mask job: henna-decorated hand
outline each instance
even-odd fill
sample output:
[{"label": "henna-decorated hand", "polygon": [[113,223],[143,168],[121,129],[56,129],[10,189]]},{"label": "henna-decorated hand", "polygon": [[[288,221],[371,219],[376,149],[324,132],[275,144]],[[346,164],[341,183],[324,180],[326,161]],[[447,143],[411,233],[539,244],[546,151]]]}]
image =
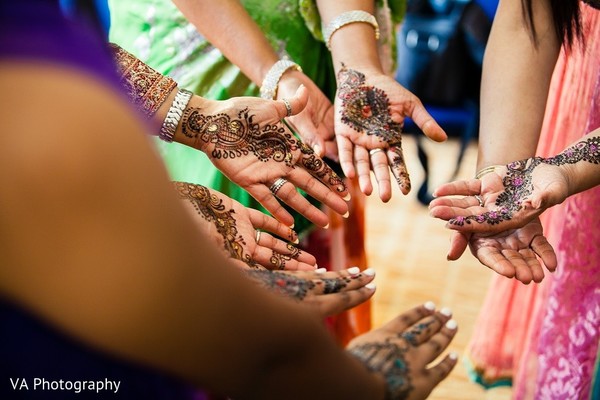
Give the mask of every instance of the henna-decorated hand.
[{"label": "henna-decorated hand", "polygon": [[331,102],[319,88],[315,85],[313,81],[301,72],[296,70],[285,73],[279,83],[277,93],[277,99],[288,99],[293,97],[302,84],[308,89],[308,101],[306,107],[297,114],[287,118],[287,120],[304,142],[313,149],[318,156],[323,157],[327,157],[335,161],[338,161],[337,147],[334,134],[334,110]]},{"label": "henna-decorated hand", "polygon": [[[246,190],[280,221],[290,226],[294,223],[293,217],[282,207],[277,198],[283,201],[318,226],[325,227],[328,223],[328,217],[299,193],[296,188],[301,189],[339,214],[344,216],[349,210],[343,198],[348,195],[346,186],[330,167],[307,146],[292,134],[281,120],[288,114],[284,101],[273,101],[247,97],[241,97],[222,101],[203,100],[202,107],[188,106],[182,118],[182,132],[191,142],[192,146],[205,152],[216,167],[232,181]],[[289,99],[293,114],[300,112],[306,103],[308,94],[306,88],[301,88],[296,97]],[[276,190],[276,197],[270,190],[280,178],[285,178],[282,185]]]},{"label": "henna-decorated hand", "polygon": [[349,344],[347,350],[354,356],[364,363],[369,370],[383,377],[386,387],[386,400],[394,400],[407,399],[412,400],[425,399],[431,392],[436,385],[446,378],[457,362],[457,358],[455,354],[448,355],[436,365],[428,367],[444,350],[449,344],[456,332],[457,324],[453,321],[449,321],[449,313],[435,312],[433,304],[427,304],[415,308],[400,315],[380,328],[358,337]]},{"label": "henna-decorated hand", "polygon": [[335,101],[335,132],[338,145],[339,158],[343,170],[347,176],[352,177],[358,174],[361,190],[368,195],[372,193],[370,170],[374,172],[379,188],[379,196],[385,202],[391,198],[390,168],[403,194],[407,194],[411,187],[402,149],[401,133],[404,117],[410,117],[426,136],[436,141],[444,141],[447,137],[442,129],[427,112],[419,99],[393,79],[383,74],[355,70],[344,65],[338,73],[338,90]]},{"label": "henna-decorated hand", "polygon": [[323,317],[337,314],[362,303],[372,297],[375,291],[375,286],[371,284],[375,275],[374,270],[366,270],[361,273],[356,266],[347,270],[326,272],[312,271],[269,271],[251,270],[247,271],[248,276],[271,291],[304,303],[308,305]]},{"label": "henna-decorated hand", "polygon": [[219,192],[200,185],[180,182],[174,182],[176,190],[201,230],[214,240],[218,248],[222,248],[227,256],[232,258],[242,267],[255,267],[259,265],[269,269],[304,270],[314,270],[316,266],[316,259],[308,253],[301,251],[290,243],[277,239],[266,232],[270,232],[291,242],[297,242],[298,238],[296,233],[288,227],[263,213],[259,211],[245,207],[236,201]]}]

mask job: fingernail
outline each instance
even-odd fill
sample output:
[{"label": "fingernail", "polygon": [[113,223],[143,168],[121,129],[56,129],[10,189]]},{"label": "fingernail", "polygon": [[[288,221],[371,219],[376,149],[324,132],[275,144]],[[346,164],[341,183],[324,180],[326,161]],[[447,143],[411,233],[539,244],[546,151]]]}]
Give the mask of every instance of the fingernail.
[{"label": "fingernail", "polygon": [[299,244],[299,238],[297,238],[291,243],[295,244]]},{"label": "fingernail", "polygon": [[449,358],[452,360],[457,360],[458,358],[458,354],[456,352],[453,352],[449,353]]},{"label": "fingernail", "polygon": [[445,324],[446,329],[455,330],[457,327],[457,322],[455,320],[451,319]]},{"label": "fingernail", "polygon": [[291,229],[293,229],[295,225],[295,223],[293,223],[288,227]]},{"label": "fingernail", "polygon": [[341,216],[344,218],[348,218],[350,214],[350,213],[348,210],[346,213]]},{"label": "fingernail", "polygon": [[314,271],[319,274],[327,272],[327,269],[325,268],[318,268]]},{"label": "fingernail", "polygon": [[434,302],[430,301],[428,301],[422,306],[428,310],[432,311],[435,310],[436,307]]},{"label": "fingernail", "polygon": [[352,275],[360,273],[360,268],[356,266],[347,269],[347,272]]},{"label": "fingernail", "polygon": [[452,316],[452,312],[450,308],[446,307],[442,308],[439,312],[445,316],[450,317]]},{"label": "fingernail", "polygon": [[317,144],[315,144],[313,148],[313,150],[316,154],[320,156],[321,154],[321,146]]},{"label": "fingernail", "polygon": [[363,271],[363,273],[364,275],[369,276],[373,276],[377,273],[376,272],[373,268],[369,268]]},{"label": "fingernail", "polygon": [[347,195],[343,197],[343,200],[348,201],[350,201],[352,197],[350,193],[347,194]]},{"label": "fingernail", "polygon": [[329,227],[329,223],[328,223],[322,228],[324,229],[328,229]]},{"label": "fingernail", "polygon": [[370,290],[375,290],[376,288],[376,284],[375,284],[371,282],[372,283],[370,283],[366,285],[365,284],[365,288],[366,288]]}]

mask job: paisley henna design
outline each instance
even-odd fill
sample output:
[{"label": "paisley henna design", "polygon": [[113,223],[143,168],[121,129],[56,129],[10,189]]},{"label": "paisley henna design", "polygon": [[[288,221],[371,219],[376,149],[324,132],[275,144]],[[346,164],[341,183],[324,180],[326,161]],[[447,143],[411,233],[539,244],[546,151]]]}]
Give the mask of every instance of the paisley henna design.
[{"label": "paisley henna design", "polygon": [[403,333],[398,334],[398,337],[402,338],[408,342],[411,346],[415,347],[419,345],[418,336],[423,332],[428,330],[430,326],[434,323],[434,320],[427,321],[429,322],[420,323],[413,328],[409,331],[401,332]]},{"label": "paisley henna design", "polygon": [[584,161],[600,165],[600,137],[592,137],[584,141],[579,142],[553,157],[547,158],[537,157],[513,162],[507,165],[507,174],[503,179],[504,191],[497,197],[495,204],[498,209],[478,215],[473,215],[465,217],[460,216],[449,220],[450,224],[461,226],[469,224],[473,221],[480,223],[487,223],[492,225],[512,219],[515,213],[522,209],[522,204],[533,191],[532,177],[533,171],[538,165],[543,164],[558,166]]},{"label": "paisley henna design", "polygon": [[278,162],[284,162],[288,166],[293,168],[293,156],[292,152],[298,148],[298,142],[281,124],[269,124],[262,126],[253,122],[254,116],[250,114],[248,107],[238,112],[237,118],[233,118],[224,113],[213,115],[203,115],[200,108],[188,108],[184,113],[182,124],[182,132],[186,136],[214,146],[211,152],[211,156],[216,159],[238,158],[253,153],[261,161],[265,162],[271,160]]},{"label": "paisley henna design", "polygon": [[290,252],[290,253],[288,256],[293,259],[297,259],[301,253],[301,250],[293,245],[287,242],[286,247]]},{"label": "paisley henna design", "polygon": [[347,280],[338,278],[332,278],[328,279],[322,279],[324,287],[323,292],[325,294],[337,293],[347,286],[348,282]]},{"label": "paisley henna design", "polygon": [[376,342],[366,343],[351,347],[348,352],[363,362],[371,372],[383,374],[386,381],[386,400],[398,400],[408,398],[413,388],[409,374],[410,369],[404,355],[406,350],[391,342],[389,338],[382,343]]},{"label": "paisley henna design", "polygon": [[[313,150],[309,146],[302,142],[299,142],[300,149],[303,156],[302,157],[301,162],[305,169],[325,183],[325,182],[332,186],[335,186],[337,191],[341,193],[348,189],[342,179],[321,159],[315,155]],[[325,180],[327,176],[329,177],[326,182]]]},{"label": "paisley henna design", "polygon": [[291,260],[291,257],[286,255],[281,254],[274,251],[273,250],[270,260],[271,265],[277,269],[282,270],[284,270],[287,261]]},{"label": "paisley henna design", "polygon": [[206,220],[214,224],[218,232],[223,238],[225,249],[232,258],[243,261],[252,266],[251,258],[249,254],[245,254],[243,246],[247,244],[241,235],[238,235],[238,231],[236,225],[236,221],[233,215],[235,212],[233,209],[227,210],[223,204],[223,200],[209,192],[211,191],[204,186],[181,182],[174,182],[175,187],[180,197],[190,201],[199,214]]},{"label": "paisley henna design", "polygon": [[315,283],[310,280],[298,278],[290,274],[274,271],[269,271],[247,270],[246,273],[251,279],[258,281],[267,288],[279,294],[285,295],[292,298],[300,301],[304,299],[309,291],[315,287]]},{"label": "paisley henna design", "polygon": [[402,124],[395,122],[391,119],[390,103],[386,93],[377,87],[365,85],[365,75],[358,71],[347,68],[344,64],[338,73],[338,80],[340,83],[338,91],[338,98],[342,99],[341,116],[342,122],[359,132],[377,136],[382,140],[388,142],[397,139],[401,133]]},{"label": "paisley henna design", "polygon": [[403,155],[401,146],[395,145],[391,146],[389,150],[394,153],[391,164],[391,169],[396,180],[398,184],[401,189],[405,189],[407,192],[411,190],[411,184],[409,175],[406,171],[405,164],[405,160]]}]

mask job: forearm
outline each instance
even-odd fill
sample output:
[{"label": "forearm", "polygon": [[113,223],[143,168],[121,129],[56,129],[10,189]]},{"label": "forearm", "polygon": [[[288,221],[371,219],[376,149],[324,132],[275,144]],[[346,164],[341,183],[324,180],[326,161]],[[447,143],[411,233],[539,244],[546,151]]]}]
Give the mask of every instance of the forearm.
[{"label": "forearm", "polygon": [[261,85],[263,79],[273,64],[278,60],[278,56],[273,49],[258,25],[253,20],[238,0],[221,0],[217,1],[197,0],[172,0],[186,17],[207,40],[221,51],[225,57],[240,68],[242,72],[254,82],[257,86]]},{"label": "forearm", "polygon": [[505,164],[513,160],[531,157],[535,152],[542,124],[550,81],[560,48],[553,27],[548,1],[533,2],[533,12],[538,39],[538,43],[536,47],[521,15],[521,0],[501,0],[489,38],[484,59],[481,93],[481,118],[479,144],[478,170],[489,165]]},{"label": "forearm", "polygon": [[[336,73],[342,67],[342,63],[354,69],[366,72],[371,72],[384,73],[379,59],[377,45],[376,32],[374,28],[370,23],[358,22],[345,25],[333,33],[329,42]],[[330,0],[318,0],[317,3],[321,18],[322,26],[326,27],[337,17],[345,12],[355,10],[361,10],[373,15],[374,13],[374,0],[350,0],[341,2]]]},{"label": "forearm", "polygon": [[555,164],[560,162],[568,182],[568,195],[570,196],[596,186],[600,184],[600,128],[588,134],[578,141],[570,146],[561,153],[562,157],[554,157],[548,160]]}]

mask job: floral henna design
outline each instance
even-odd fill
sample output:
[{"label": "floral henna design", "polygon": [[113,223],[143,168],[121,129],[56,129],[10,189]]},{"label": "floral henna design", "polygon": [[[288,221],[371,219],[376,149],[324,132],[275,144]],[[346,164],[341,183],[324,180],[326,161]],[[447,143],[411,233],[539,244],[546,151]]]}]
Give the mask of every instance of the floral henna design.
[{"label": "floral henna design", "polygon": [[511,220],[515,213],[522,209],[522,204],[533,192],[532,174],[534,169],[541,164],[557,166],[585,161],[595,164],[600,164],[600,137],[593,137],[583,141],[579,142],[553,157],[548,158],[536,157],[524,160],[516,161],[507,165],[508,172],[503,179],[504,191],[498,197],[495,203],[498,209],[481,214],[464,217],[460,216],[449,220],[450,224],[461,226],[469,224],[473,221],[480,223],[497,224],[503,221]]},{"label": "floral henna design", "polygon": [[291,260],[291,256],[284,255],[273,251],[271,256],[270,259],[270,264],[277,269],[282,270],[284,270],[287,261]]},{"label": "floral henna design", "polygon": [[287,242],[286,247],[290,252],[291,253],[287,256],[290,257],[292,259],[296,259],[300,256],[301,252],[301,250],[293,245]]},{"label": "floral henna design", "polygon": [[199,214],[206,220],[214,224],[218,232],[223,238],[225,249],[232,258],[243,261],[251,266],[254,264],[249,254],[245,254],[243,246],[247,244],[238,232],[235,219],[233,215],[235,212],[233,209],[227,210],[223,204],[222,199],[210,193],[209,189],[204,186],[181,182],[174,182],[175,187],[180,197],[190,201]]},{"label": "floral henna design", "polygon": [[262,126],[253,122],[254,116],[250,114],[247,108],[238,112],[237,118],[231,118],[228,114],[222,113],[214,115],[203,115],[200,108],[189,108],[184,113],[182,125],[182,133],[190,138],[195,139],[214,146],[211,154],[214,159],[242,157],[252,153],[260,160],[265,162],[271,160],[284,163],[288,166],[293,167],[293,151],[298,148],[298,141],[280,124],[269,124]]},{"label": "floral henna design", "polygon": [[402,338],[408,342],[411,346],[415,347],[419,345],[418,337],[423,331],[428,331],[430,326],[434,323],[434,320],[427,321],[429,322],[420,323],[413,328],[409,331],[401,332],[403,333],[398,334],[398,337]]},{"label": "floral henna design", "polygon": [[400,144],[396,144],[390,147],[390,151],[394,153],[391,164],[391,168],[394,176],[400,188],[404,188],[407,192],[411,190],[411,184],[409,175],[406,171],[405,165],[405,161]]},{"label": "floral henna design", "polygon": [[346,68],[344,64],[341,69],[338,74],[338,79],[340,83],[338,91],[338,98],[342,100],[341,115],[341,121],[355,130],[355,131],[369,135],[374,135],[387,142],[397,139],[403,126],[399,123],[395,122],[391,119],[390,103],[386,93],[382,90],[373,86],[365,85],[365,75],[358,71]]},{"label": "floral henna design", "polygon": [[335,278],[327,278],[321,280],[324,286],[323,291],[324,294],[330,294],[339,292],[347,286],[350,280],[346,278],[347,279]]},{"label": "floral henna design", "polygon": [[405,357],[406,350],[394,343],[393,344],[388,337],[383,343],[366,343],[354,346],[348,350],[351,354],[363,362],[371,372],[383,374],[386,381],[386,400],[398,400],[408,398],[413,388],[409,374],[410,369]]},{"label": "floral henna design", "polygon": [[285,295],[300,301],[304,299],[310,290],[311,290],[315,287],[315,283],[310,280],[302,279],[289,274],[273,271],[269,271],[247,270],[246,273],[251,278],[263,284],[267,288],[279,294]]},{"label": "floral henna design", "polygon": [[[321,159],[315,155],[313,150],[309,146],[302,142],[299,142],[302,157],[301,161],[306,170],[318,178],[323,182],[325,182],[332,186],[335,186],[336,190],[341,193],[348,189],[342,179]],[[325,177],[329,177],[327,181]]]}]

